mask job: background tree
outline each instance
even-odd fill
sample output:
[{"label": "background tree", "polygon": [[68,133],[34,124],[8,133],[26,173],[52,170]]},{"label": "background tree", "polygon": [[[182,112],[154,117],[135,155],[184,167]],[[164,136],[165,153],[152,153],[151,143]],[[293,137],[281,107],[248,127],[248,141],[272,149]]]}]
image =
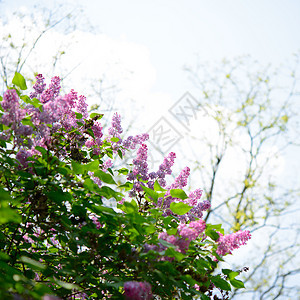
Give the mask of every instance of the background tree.
[{"label": "background tree", "polygon": [[191,162],[197,165],[192,172],[200,174],[206,198],[211,202],[211,208],[205,216],[205,221],[221,222],[233,230],[248,229],[253,233],[252,247],[241,255],[248,257],[249,272],[244,274],[247,290],[233,291],[233,299],[246,299],[246,294],[251,299],[285,299],[299,295],[300,291],[298,283],[300,279],[299,254],[299,189],[297,161],[287,161],[289,171],[283,173],[283,160],[296,154],[299,134],[299,66],[297,54],[292,69],[282,66],[276,70],[270,66],[263,67],[258,63],[249,58],[243,58],[232,61],[225,60],[219,64],[198,64],[194,67],[186,69],[195,85],[200,91],[197,120],[198,128],[204,126],[209,129],[190,134],[187,142],[191,146]]}]

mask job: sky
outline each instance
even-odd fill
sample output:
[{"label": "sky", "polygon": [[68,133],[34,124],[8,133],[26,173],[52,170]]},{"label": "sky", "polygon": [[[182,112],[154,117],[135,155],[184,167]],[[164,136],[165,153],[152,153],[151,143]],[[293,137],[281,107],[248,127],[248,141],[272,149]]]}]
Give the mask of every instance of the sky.
[{"label": "sky", "polygon": [[[108,84],[116,85],[118,90],[112,109],[117,111],[125,106],[124,121],[128,126],[133,118],[143,131],[147,131],[163,117],[167,123],[176,124],[177,135],[185,136],[189,134],[186,129],[175,122],[169,111],[188,91],[193,98],[200,100],[199,92],[188,77],[185,67],[192,67],[199,63],[211,62],[216,64],[223,59],[234,59],[240,56],[249,55],[263,65],[269,64],[278,65],[291,59],[292,54],[300,50],[300,37],[298,32],[300,27],[300,2],[293,0],[243,0],[212,0],[208,1],[198,0],[154,0],[150,1],[132,0],[125,1],[117,0],[106,1],[87,0],[83,1],[63,1],[64,5],[68,2],[73,6],[80,5],[88,22],[96,28],[95,32],[76,31],[76,46],[66,50],[66,54],[62,60],[67,69],[75,69],[65,82],[73,84],[80,93],[86,93],[87,79],[108,77]],[[38,43],[44,54],[39,57],[42,65],[38,71],[43,74],[48,61],[43,61],[43,57],[51,57],[51,50],[63,43],[65,37],[54,32]],[[49,5],[49,1],[39,0],[1,0],[0,5],[0,15],[22,8],[29,10],[33,4]],[[11,30],[18,32],[18,25],[11,21]],[[204,125],[198,122],[193,128],[197,128]]]},{"label": "sky", "polygon": [[[64,45],[65,54],[61,60],[67,70],[74,70],[65,82],[80,93],[86,94],[90,81],[96,78],[105,78],[108,86],[116,86],[118,91],[111,97],[116,98],[110,103],[112,111],[120,111],[123,117],[124,127],[129,127],[133,119],[141,131],[149,131],[155,124],[174,125],[174,138],[181,137],[174,146],[174,152],[185,144],[185,137],[197,132],[200,127],[203,131],[208,130],[209,135],[216,136],[217,132],[210,127],[205,129],[204,119],[194,122],[193,130],[188,130],[171,117],[170,110],[188,92],[191,98],[201,102],[201,96],[184,69],[200,63],[218,63],[224,58],[234,60],[240,56],[249,55],[263,65],[270,63],[277,66],[291,59],[292,54],[300,50],[300,37],[298,31],[300,27],[300,1],[256,0],[252,1],[230,0],[213,0],[209,1],[197,0],[182,1],[178,0],[148,1],[134,0],[124,1],[118,0],[104,1],[86,0],[84,1],[63,1],[64,4],[70,3],[71,7],[82,7],[85,18],[96,29],[92,32],[78,30],[75,34],[76,47],[69,48],[64,44],[67,37],[54,31],[49,32],[46,38],[39,42],[40,59],[39,73],[47,73],[48,57],[54,56],[51,51]],[[12,1],[2,0],[0,4],[0,15],[20,9],[30,9],[34,4],[49,6],[49,1],[17,0]],[[16,36],[21,25],[12,20],[8,30],[13,31]],[[290,161],[294,161],[297,156],[295,151],[290,154]],[[93,104],[99,100],[88,97]],[[282,160],[278,159],[279,164],[282,170]],[[170,149],[165,148],[164,155]],[[39,33],[38,25],[35,34]],[[58,2],[51,1],[51,5]]]}]

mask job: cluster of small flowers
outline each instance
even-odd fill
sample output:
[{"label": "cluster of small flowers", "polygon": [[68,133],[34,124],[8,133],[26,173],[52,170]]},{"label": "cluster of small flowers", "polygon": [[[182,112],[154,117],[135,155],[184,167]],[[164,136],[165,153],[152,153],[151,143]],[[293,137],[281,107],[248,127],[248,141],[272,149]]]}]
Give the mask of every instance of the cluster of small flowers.
[{"label": "cluster of small flowers", "polygon": [[[138,150],[137,152],[137,156],[133,161],[134,169],[128,174],[127,179],[133,181],[136,179],[140,179],[138,177],[139,175],[142,180],[148,180],[149,176],[148,175],[147,152],[147,145],[143,144],[142,144]],[[142,191],[141,185],[142,183],[137,180],[134,184],[133,189],[130,194],[133,195],[135,191],[138,192]]]},{"label": "cluster of small flowers", "polygon": [[118,138],[118,141],[111,141],[112,143],[113,148],[114,152],[117,152],[120,148],[122,141],[120,134],[124,131],[123,130],[121,126],[121,116],[117,113],[115,113],[112,118],[112,121],[111,126],[108,130],[109,136],[112,138]]},{"label": "cluster of small flowers", "polygon": [[123,147],[127,149],[135,150],[137,145],[141,145],[142,144],[147,140],[149,139],[149,134],[147,133],[143,133],[145,134],[137,135],[135,137],[131,136],[127,137],[128,138],[123,141]]},{"label": "cluster of small flowers", "polygon": [[[78,128],[78,122],[85,123],[84,119],[88,117],[86,98],[77,94],[74,90],[63,96],[59,95],[61,87],[59,77],[53,77],[49,86],[46,89],[45,79],[40,73],[36,77],[36,82],[33,87],[34,91],[30,93],[30,98],[34,100],[34,98],[38,99],[43,105],[42,110],[30,104],[20,106],[20,99],[15,89],[10,89],[5,92],[1,105],[4,112],[1,117],[0,122],[11,128],[2,132],[0,138],[6,140],[10,138],[12,131],[14,138],[14,142],[19,148],[17,158],[23,167],[27,167],[28,163],[27,158],[40,152],[35,150],[35,146],[39,146],[47,148],[51,141],[51,134],[61,128],[68,130],[74,128]],[[118,137],[118,141],[111,141],[113,146],[114,151],[121,149],[124,155],[125,149],[134,149],[137,144],[141,144],[149,138],[148,134],[137,135],[136,137],[128,137],[123,144],[120,134],[123,132],[121,125],[121,118],[119,114],[115,113],[112,119],[112,124],[108,131],[108,141],[113,137]],[[85,146],[93,149],[94,154],[100,154],[100,146],[102,145],[103,129],[99,122],[95,121],[92,126],[92,130],[95,138],[88,138],[82,139],[76,138],[76,144],[80,147]],[[21,121],[30,114],[31,121],[35,129],[28,125],[23,125]],[[103,166],[106,171],[112,164],[108,162]],[[84,128],[80,128],[81,135],[84,135]],[[82,115],[82,118],[78,117],[78,113]]]},{"label": "cluster of small flowers", "polygon": [[232,250],[239,248],[241,245],[245,245],[247,241],[251,238],[251,236],[250,232],[246,230],[247,231],[240,231],[226,235],[222,235],[221,233],[218,233],[220,237],[217,241],[218,245],[216,252],[218,255],[223,256],[227,254],[232,254]]},{"label": "cluster of small flowers", "polygon": [[[164,198],[159,198],[157,202],[157,206],[162,208],[163,210],[164,208],[164,214],[162,215],[167,216],[173,214],[171,210],[169,208],[172,202],[176,201],[178,202],[182,202],[182,200],[178,198],[173,198],[170,193],[171,189],[180,189],[186,186],[187,184],[187,180],[190,174],[190,169],[189,167],[185,167],[181,172],[175,179],[173,183],[170,186],[166,187],[167,191]],[[192,197],[194,197],[193,194]]]},{"label": "cluster of small flowers", "polygon": [[102,171],[106,172],[107,170],[113,166],[113,161],[112,163],[111,159],[109,159],[103,163],[102,166]]},{"label": "cluster of small flowers", "polygon": [[165,176],[167,175],[171,175],[172,173],[171,167],[174,165],[174,161],[176,157],[176,155],[174,152],[170,152],[164,159],[162,164],[159,166],[159,170],[156,172],[151,172],[149,175],[149,176],[152,180],[148,182],[148,186],[151,188],[153,188],[154,183],[157,178],[159,184],[163,187],[167,186],[166,185]]},{"label": "cluster of small flowers", "polygon": [[[189,246],[191,241],[195,240],[201,235],[202,235],[206,227],[205,221],[201,219],[193,221],[188,224],[181,223],[178,227],[176,235],[170,235],[166,232],[159,233],[158,238],[166,241],[172,244],[176,247],[176,251],[183,253],[185,253]],[[157,252],[161,252],[167,249],[161,244],[157,245],[153,245],[145,244],[144,247],[144,251],[147,252],[153,250]],[[167,256],[163,256],[159,258],[162,260],[172,261],[175,259]]]},{"label": "cluster of small flowers", "polygon": [[[13,89],[6,91],[3,96],[3,101],[2,99],[1,105],[5,113],[0,118],[1,123],[7,126],[11,126],[11,129],[15,132],[15,136],[17,140],[21,143],[23,139],[20,138],[22,134],[27,135],[31,134],[32,130],[30,126],[21,124],[21,121],[26,115],[25,111],[21,107],[20,109],[19,98],[17,92]],[[11,137],[10,130],[4,130],[1,136],[2,139],[7,140]]]},{"label": "cluster of small flowers", "polygon": [[171,189],[181,189],[187,185],[187,180],[190,174],[190,169],[189,167],[185,167],[181,172],[177,178],[175,179],[174,183],[173,183],[167,188],[170,192]]},{"label": "cluster of small flowers", "polygon": [[101,224],[96,216],[92,216],[91,218],[93,222],[96,226],[97,229],[99,229],[103,227],[103,224]]},{"label": "cluster of small flowers", "polygon": [[[19,152],[17,158],[23,166],[27,166],[26,159],[37,152],[34,148],[38,145],[46,148],[50,141],[50,136],[52,132],[56,132],[60,128],[64,128],[68,130],[78,127],[75,111],[85,118],[88,116],[86,100],[84,96],[78,96],[73,90],[68,94],[64,96],[59,96],[60,87],[60,77],[53,77],[47,90],[45,88],[44,77],[41,74],[37,75],[37,81],[33,87],[34,91],[30,95],[31,99],[36,98],[44,105],[42,110],[30,104],[20,107],[20,99],[15,89],[10,89],[5,92],[1,105],[4,111],[0,121],[3,125],[11,126],[11,129],[5,131],[0,138],[8,140],[12,131],[14,132],[14,144],[19,147]],[[31,115],[31,121],[35,127],[35,129],[28,125],[23,125],[21,121],[27,115]],[[101,137],[101,127],[97,128],[95,124],[95,130],[97,137]],[[52,124],[49,128],[48,124]]]},{"label": "cluster of small flowers", "polygon": [[199,236],[199,235],[203,233],[206,227],[205,221],[201,219],[198,219],[200,220],[189,222],[191,223],[185,224],[183,223],[179,224],[178,229],[178,236],[170,235],[169,235],[165,232],[160,233],[158,237],[170,243],[171,243],[177,247],[177,251],[184,253],[185,253],[188,248],[190,243],[192,240],[196,240]]},{"label": "cluster of small flowers", "polygon": [[147,282],[128,281],[124,283],[124,295],[126,299],[135,300],[149,300],[153,298],[152,292],[151,289],[151,285]]}]

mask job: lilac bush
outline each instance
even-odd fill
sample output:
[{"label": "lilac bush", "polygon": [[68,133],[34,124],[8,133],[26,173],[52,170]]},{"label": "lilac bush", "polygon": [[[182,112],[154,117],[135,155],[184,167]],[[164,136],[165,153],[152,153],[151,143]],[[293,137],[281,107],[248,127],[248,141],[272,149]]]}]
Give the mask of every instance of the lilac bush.
[{"label": "lilac bush", "polygon": [[[202,190],[198,188],[188,194],[183,191],[190,175],[190,168],[186,166],[169,186],[166,182],[166,176],[171,175],[176,156],[172,151],[164,158],[157,171],[149,170],[148,163],[147,133],[126,137],[122,136],[121,116],[115,113],[107,133],[101,122],[102,114],[94,113],[89,115],[85,97],[78,94],[73,90],[64,95],[60,93],[61,85],[59,77],[53,77],[48,88],[42,75],[38,75],[30,96],[23,94],[27,87],[21,74],[15,73],[13,84],[0,99],[0,148],[1,152],[0,183],[0,225],[1,229],[0,268],[4,275],[0,280],[0,296],[4,299],[16,297],[23,299],[48,299],[56,297],[63,299],[169,299],[173,298],[190,299],[197,297],[205,300],[217,297],[213,293],[217,288],[225,299],[233,288],[244,288],[243,283],[235,277],[241,272],[224,269],[217,272],[218,262],[248,241],[251,236],[248,231],[225,234],[221,225],[206,224],[202,217],[204,212],[210,208],[210,202],[202,198]],[[139,148],[131,166],[115,167],[114,159],[123,159],[132,150]],[[104,205],[113,198],[118,206],[113,208]]]}]

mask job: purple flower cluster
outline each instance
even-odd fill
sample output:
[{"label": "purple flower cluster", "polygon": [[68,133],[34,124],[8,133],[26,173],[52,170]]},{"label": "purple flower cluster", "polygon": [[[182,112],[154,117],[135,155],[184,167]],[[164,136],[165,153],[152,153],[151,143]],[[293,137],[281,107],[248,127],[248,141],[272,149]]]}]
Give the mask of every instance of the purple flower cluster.
[{"label": "purple flower cluster", "polygon": [[106,172],[108,169],[109,168],[111,168],[113,164],[113,162],[109,159],[103,163],[102,167],[102,171]]},{"label": "purple flower cluster", "polygon": [[120,138],[120,134],[124,131],[123,130],[121,126],[121,116],[117,113],[116,112],[113,116],[111,126],[108,130],[109,135],[113,137],[117,137]]},{"label": "purple flower cluster", "polygon": [[185,167],[181,172],[177,178],[175,179],[174,183],[173,183],[167,188],[168,190],[175,189],[181,189],[187,185],[187,180],[190,174],[190,169],[189,167]]},{"label": "purple flower cluster", "polygon": [[[55,99],[59,94],[61,86],[60,83],[60,78],[57,76],[56,76],[51,79],[51,82],[47,90],[44,89],[40,95],[41,96],[37,95],[41,103],[46,103]],[[38,86],[43,86],[43,82],[42,82],[38,84],[40,85]]]},{"label": "purple flower cluster", "polygon": [[152,299],[153,295],[152,297],[151,285],[147,282],[128,281],[124,283],[124,295],[126,299],[131,300],[148,300]]},{"label": "purple flower cluster", "polygon": [[133,180],[137,178],[140,176],[142,180],[148,180],[149,176],[148,175],[148,170],[147,157],[148,159],[147,152],[147,145],[143,144],[142,144],[138,150],[136,159],[133,160],[134,167],[133,169],[128,175],[127,179],[129,180]]},{"label": "purple flower cluster", "polygon": [[197,189],[189,194],[188,203],[189,205],[193,206],[197,204],[199,199],[201,198],[202,194],[203,191],[201,189]]},{"label": "purple flower cluster", "polygon": [[176,155],[174,152],[170,152],[167,157],[164,158],[163,163],[159,166],[159,170],[155,173],[154,172],[152,173],[151,174],[152,179],[156,178],[158,179],[158,183],[163,187],[167,186],[166,185],[165,176],[167,175],[171,175],[172,173],[171,167],[174,165],[174,161],[176,157]]},{"label": "purple flower cluster", "polygon": [[147,140],[149,139],[149,134],[147,133],[143,133],[145,134],[138,135],[134,136],[136,137],[130,136],[126,139],[123,142],[123,147],[127,149],[135,150],[137,145],[141,145],[142,144]]},{"label": "purple flower cluster", "polygon": [[[201,235],[202,235],[206,227],[205,221],[201,219],[191,222],[188,224],[183,223],[179,224],[178,228],[177,235],[170,235],[166,233],[168,232],[163,232],[159,233],[158,238],[166,241],[176,246],[176,249],[178,252],[185,253],[189,246],[191,241],[195,240]],[[160,252],[166,249],[166,247],[160,244],[159,246],[145,244],[145,251],[154,250]],[[165,260],[172,261],[174,258],[166,257],[161,257],[161,260]]]},{"label": "purple flower cluster", "polygon": [[34,90],[35,91],[30,93],[30,98],[38,98],[39,96],[44,90],[46,86],[46,84],[44,82],[45,78],[41,75],[43,74],[38,74],[36,77],[36,82],[33,87]]},{"label": "purple flower cluster", "polygon": [[232,254],[232,250],[239,248],[241,245],[245,245],[247,241],[251,238],[251,236],[250,232],[246,230],[247,231],[237,231],[237,232],[226,235],[222,235],[221,233],[218,233],[220,237],[217,241],[218,245],[216,252],[218,255],[223,256],[227,254]]}]

